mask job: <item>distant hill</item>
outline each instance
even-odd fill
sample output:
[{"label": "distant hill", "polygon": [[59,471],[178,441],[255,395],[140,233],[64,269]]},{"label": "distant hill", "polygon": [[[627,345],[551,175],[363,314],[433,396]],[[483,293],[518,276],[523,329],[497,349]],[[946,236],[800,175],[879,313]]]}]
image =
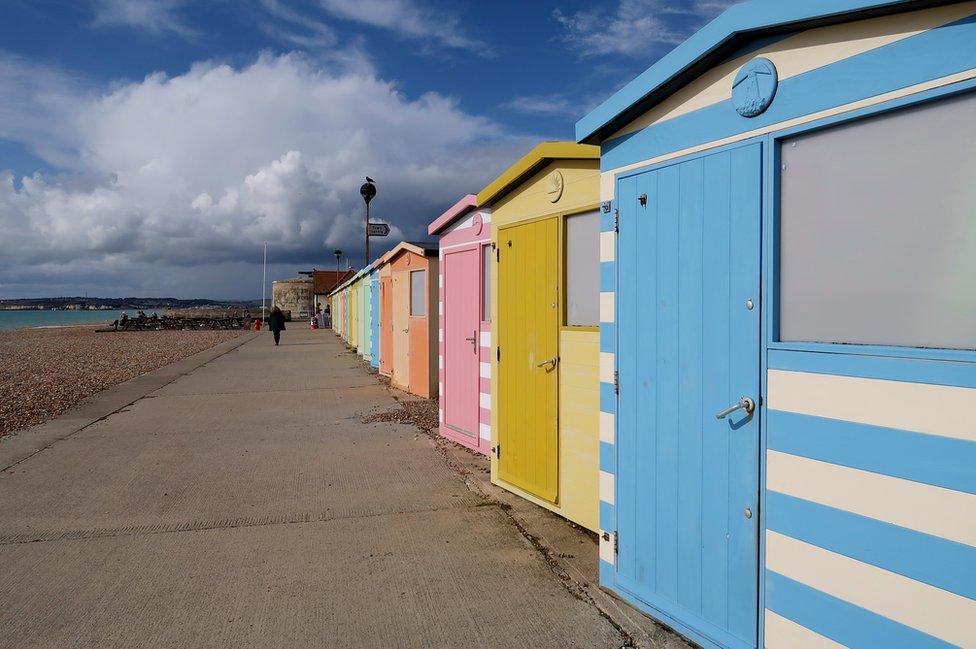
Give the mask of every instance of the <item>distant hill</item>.
[{"label": "distant hill", "polygon": [[0,310],[55,310],[59,309],[70,310],[82,310],[99,309],[110,310],[129,309],[133,310],[168,309],[219,308],[223,307],[260,306],[262,300],[226,300],[128,297],[120,298],[110,298],[67,296],[66,297],[42,298],[0,299]]}]

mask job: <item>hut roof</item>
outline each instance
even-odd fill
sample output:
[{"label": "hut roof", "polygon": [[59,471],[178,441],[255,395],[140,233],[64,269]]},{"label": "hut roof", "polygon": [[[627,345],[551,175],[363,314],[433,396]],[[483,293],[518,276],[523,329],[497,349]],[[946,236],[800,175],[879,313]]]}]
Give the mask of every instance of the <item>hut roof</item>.
[{"label": "hut roof", "polygon": [[739,51],[750,42],[763,37],[860,19],[953,3],[960,0],[751,0],[732,6],[578,121],[576,125],[576,137],[579,142],[595,143],[602,140],[714,65]]},{"label": "hut roof", "polygon": [[437,256],[439,249],[437,243],[423,242],[414,242],[404,241],[401,242],[380,259],[382,263],[388,263],[403,253],[408,251],[423,256],[428,257]]},{"label": "hut roof", "polygon": [[477,195],[469,194],[462,198],[429,225],[428,230],[428,234],[432,236],[438,234],[458,219],[467,214],[468,212],[477,207]]},{"label": "hut roof", "polygon": [[565,159],[599,159],[600,151],[598,147],[572,142],[543,142],[535,147],[480,191],[476,197],[477,205],[484,206],[506,194],[515,186],[542,167],[554,160]]}]

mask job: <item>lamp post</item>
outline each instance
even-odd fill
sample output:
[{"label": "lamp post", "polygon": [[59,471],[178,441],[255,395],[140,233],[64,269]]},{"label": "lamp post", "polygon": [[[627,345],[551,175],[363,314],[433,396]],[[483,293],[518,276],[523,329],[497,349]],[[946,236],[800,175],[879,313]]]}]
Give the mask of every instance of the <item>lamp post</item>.
[{"label": "lamp post", "polygon": [[364,231],[365,249],[363,267],[365,268],[369,261],[369,206],[371,201],[375,196],[377,192],[376,187],[373,180],[367,176],[366,183],[361,186],[360,192],[366,205],[366,209]]},{"label": "lamp post", "polygon": [[340,259],[343,253],[340,249],[336,249],[333,253],[336,258],[336,281],[338,286],[339,273],[340,269]]}]

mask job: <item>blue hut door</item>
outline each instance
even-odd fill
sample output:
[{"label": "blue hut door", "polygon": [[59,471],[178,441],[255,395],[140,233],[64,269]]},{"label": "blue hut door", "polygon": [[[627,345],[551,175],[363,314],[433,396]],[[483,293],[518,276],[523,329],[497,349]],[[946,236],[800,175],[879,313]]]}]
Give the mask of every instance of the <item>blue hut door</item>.
[{"label": "blue hut door", "polygon": [[617,419],[616,517],[618,526],[615,588],[685,630],[725,647],[756,647],[758,616],[758,566],[759,416],[740,407],[719,420],[716,415],[746,398],[758,402],[760,387],[760,316],[761,144],[753,144],[704,156],[618,180],[617,194],[619,213],[617,300],[619,389]]}]

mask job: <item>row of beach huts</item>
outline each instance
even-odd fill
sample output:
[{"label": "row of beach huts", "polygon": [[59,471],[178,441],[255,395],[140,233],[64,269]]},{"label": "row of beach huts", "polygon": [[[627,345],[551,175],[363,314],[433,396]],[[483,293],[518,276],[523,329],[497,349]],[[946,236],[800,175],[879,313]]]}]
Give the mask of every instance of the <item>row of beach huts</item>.
[{"label": "row of beach huts", "polygon": [[578,122],[575,142],[542,142],[477,193],[465,196],[428,225],[437,243],[401,242],[329,295],[334,330],[398,388],[440,401],[440,434],[491,458],[491,481],[600,535],[600,585],[706,648],[976,647],[976,2],[895,0],[751,0],[729,9]]}]

